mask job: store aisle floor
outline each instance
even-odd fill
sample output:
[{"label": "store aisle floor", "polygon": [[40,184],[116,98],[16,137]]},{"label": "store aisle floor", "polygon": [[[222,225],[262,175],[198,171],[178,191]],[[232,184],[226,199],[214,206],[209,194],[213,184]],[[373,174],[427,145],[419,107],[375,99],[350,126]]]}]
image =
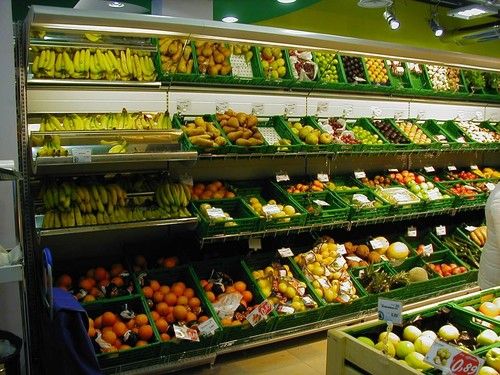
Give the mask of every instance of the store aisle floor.
[{"label": "store aisle floor", "polygon": [[326,336],[326,332],[315,334],[296,339],[286,341],[282,343],[277,343],[225,355],[218,357],[215,364],[212,368],[205,366],[189,369],[175,373],[179,375],[305,375],[324,375],[326,372],[326,351],[327,345]]}]

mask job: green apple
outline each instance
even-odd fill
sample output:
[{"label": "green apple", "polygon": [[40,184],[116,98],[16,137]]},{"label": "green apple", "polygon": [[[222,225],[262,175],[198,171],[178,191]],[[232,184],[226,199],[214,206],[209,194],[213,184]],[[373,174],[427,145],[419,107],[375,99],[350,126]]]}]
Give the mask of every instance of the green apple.
[{"label": "green apple", "polygon": [[422,335],[422,331],[418,328],[416,326],[410,325],[406,327],[405,327],[403,331],[403,339],[411,342],[414,343],[416,339]]},{"label": "green apple", "polygon": [[438,336],[442,339],[446,341],[450,341],[455,340],[459,338],[460,334],[459,330],[454,326],[450,324],[448,324],[441,327],[438,332]]},{"label": "green apple", "polygon": [[424,336],[423,334],[415,340],[414,345],[415,351],[424,355],[429,351],[431,347],[435,340],[431,337],[426,335]]},{"label": "green apple", "polygon": [[395,357],[396,350],[394,345],[390,341],[386,343],[381,341],[375,345],[375,349],[377,349],[392,357]]},{"label": "green apple", "polygon": [[413,343],[409,341],[404,340],[397,343],[396,348],[396,356],[399,358],[403,359],[411,353],[415,351],[415,349]]},{"label": "green apple", "polygon": [[375,343],[370,338],[362,336],[361,336],[357,338],[360,342],[364,342],[363,343],[372,347],[375,347]]},{"label": "green apple", "polygon": [[496,347],[489,350],[486,354],[486,364],[491,367],[495,369],[496,371],[500,371],[500,347]]},{"label": "green apple", "polygon": [[422,336],[427,336],[431,338],[433,339],[431,340],[435,340],[437,338],[437,334],[434,331],[428,330],[422,332]]},{"label": "green apple", "polygon": [[[392,332],[390,332],[388,337],[388,341],[392,343],[395,347],[397,344],[400,340],[399,336],[395,334]],[[379,336],[378,341],[381,342],[385,342],[386,340],[387,332],[382,332]]]},{"label": "green apple", "polygon": [[409,366],[413,368],[418,369],[426,370],[432,368],[432,366],[424,361],[425,356],[422,354],[418,352],[412,352],[407,357],[406,355],[405,360]]},{"label": "green apple", "polygon": [[499,338],[498,336],[494,331],[490,329],[485,329],[487,330],[482,331],[476,338],[477,343],[482,346],[485,346],[493,344],[500,339]]},{"label": "green apple", "polygon": [[479,371],[477,375],[499,375],[499,372],[494,369],[494,368],[487,366],[483,366]]}]

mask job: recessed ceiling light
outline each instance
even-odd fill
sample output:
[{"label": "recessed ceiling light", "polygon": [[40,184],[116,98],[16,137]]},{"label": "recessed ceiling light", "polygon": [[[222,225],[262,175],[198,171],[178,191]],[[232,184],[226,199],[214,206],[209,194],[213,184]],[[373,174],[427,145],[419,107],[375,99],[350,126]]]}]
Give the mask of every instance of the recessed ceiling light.
[{"label": "recessed ceiling light", "polygon": [[450,16],[463,19],[471,19],[488,16],[489,15],[493,15],[498,13],[498,9],[496,7],[484,5],[472,5],[464,7],[449,10],[447,14]]},{"label": "recessed ceiling light", "polygon": [[126,5],[124,3],[116,1],[111,1],[113,2],[108,3],[108,6],[114,8],[122,8]]},{"label": "recessed ceiling light", "polygon": [[286,4],[295,2],[297,0],[276,0],[280,3]]},{"label": "recessed ceiling light", "polygon": [[233,23],[238,22],[238,18],[237,18],[233,16],[227,16],[223,18],[222,17],[222,22],[231,23]]}]

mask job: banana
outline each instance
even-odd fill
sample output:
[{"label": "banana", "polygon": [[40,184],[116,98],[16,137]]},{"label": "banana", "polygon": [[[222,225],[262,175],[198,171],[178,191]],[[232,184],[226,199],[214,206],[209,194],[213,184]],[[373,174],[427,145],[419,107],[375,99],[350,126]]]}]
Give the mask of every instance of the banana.
[{"label": "banana", "polygon": [[115,71],[119,73],[121,69],[121,65],[118,61],[114,53],[110,50],[108,50],[107,54],[109,58],[110,62],[111,61]]},{"label": "banana", "polygon": [[135,74],[135,78],[140,81],[144,80],[143,79],[143,73],[139,59],[140,58],[136,55],[133,56],[134,62]]},{"label": "banana", "polygon": [[98,212],[96,216],[97,220],[97,224],[105,224],[103,214],[102,212]]},{"label": "banana", "polygon": [[91,225],[97,225],[97,220],[95,214],[89,214],[89,219],[91,223]]},{"label": "banana", "polygon": [[42,224],[42,228],[45,229],[49,229],[53,227],[53,218],[52,211],[47,211],[44,215]]},{"label": "banana", "polygon": [[63,118],[63,123],[62,125],[63,129],[68,131],[71,130],[72,130],[72,123],[68,115]]},{"label": "banana", "polygon": [[116,206],[118,201],[118,197],[117,192],[114,185],[109,185],[109,183],[106,187],[106,188],[108,191],[108,201],[114,206]]},{"label": "banana", "polygon": [[54,208],[55,206],[54,199],[51,188],[49,187],[50,188],[46,188],[44,194],[44,202],[46,199],[47,204],[47,208]]},{"label": "banana", "polygon": [[54,214],[54,227],[58,228],[63,227],[67,227],[66,214],[65,212],[59,212],[55,211]]},{"label": "banana", "polygon": [[80,226],[84,225],[84,223],[81,212],[78,206],[74,206],[73,208],[73,212],[76,226]]},{"label": "banana", "polygon": [[125,52],[126,58],[127,69],[129,73],[135,76],[133,65],[133,60],[131,54],[131,52],[129,48],[127,48]]},{"label": "banana", "polygon": [[100,199],[103,205],[106,205],[108,202],[108,195],[107,191],[104,186],[100,185],[98,185],[97,188],[99,193]]},{"label": "banana", "polygon": [[72,121],[74,125],[74,130],[84,130],[84,124],[82,118],[77,114],[73,114],[72,117]]},{"label": "banana", "polygon": [[[191,200],[191,190],[189,186],[185,184],[181,184],[182,189],[183,187],[184,192],[187,202],[192,201]],[[184,205],[185,207],[189,204],[187,203]]]},{"label": "banana", "polygon": [[64,67],[68,75],[71,76],[75,73],[73,62],[66,51],[63,52],[63,57]]},{"label": "banana", "polygon": [[127,63],[127,59],[125,51],[121,50],[123,51],[120,51],[120,61],[122,70],[127,76],[130,74]]},{"label": "banana", "polygon": [[149,69],[149,66],[146,65],[146,62],[144,57],[140,57],[139,60],[139,64],[140,62],[141,69],[144,75],[151,75],[152,71],[151,73]]},{"label": "banana", "polygon": [[34,75],[37,75],[39,70],[39,63],[40,59],[39,55],[36,55],[34,60],[32,66],[31,70]]},{"label": "banana", "polygon": [[80,72],[80,52],[78,49],[74,54],[73,61],[74,71],[76,72]]},{"label": "banana", "polygon": [[47,51],[46,50],[42,50],[40,54],[40,60],[39,58],[38,68],[41,69],[45,70],[46,59],[46,55]]},{"label": "banana", "polygon": [[97,206],[96,201],[93,196],[92,194],[90,197],[90,201],[89,201],[91,209],[89,211],[87,206],[87,210],[90,212],[94,212],[97,211]]}]

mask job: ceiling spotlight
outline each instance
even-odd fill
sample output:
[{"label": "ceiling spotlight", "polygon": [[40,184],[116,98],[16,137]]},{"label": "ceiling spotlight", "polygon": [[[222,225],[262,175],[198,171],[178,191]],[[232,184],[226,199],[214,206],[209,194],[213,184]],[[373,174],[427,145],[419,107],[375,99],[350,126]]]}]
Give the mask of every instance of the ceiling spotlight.
[{"label": "ceiling spotlight", "polygon": [[238,18],[231,16],[227,16],[223,18],[222,17],[222,22],[229,23],[233,23],[238,22]]},{"label": "ceiling spotlight", "polygon": [[295,2],[297,0],[276,0],[280,3],[287,4]]},{"label": "ceiling spotlight", "polygon": [[116,1],[110,1],[112,2],[108,3],[108,6],[114,8],[122,8],[126,5],[124,3]]},{"label": "ceiling spotlight", "polygon": [[430,26],[434,35],[437,37],[441,37],[444,33],[444,29],[439,23],[436,18],[437,17],[433,17],[430,21]]},{"label": "ceiling spotlight", "polygon": [[400,23],[396,17],[394,13],[391,9],[387,8],[385,12],[383,14],[384,17],[387,22],[392,30],[395,30],[399,28],[400,27]]}]

